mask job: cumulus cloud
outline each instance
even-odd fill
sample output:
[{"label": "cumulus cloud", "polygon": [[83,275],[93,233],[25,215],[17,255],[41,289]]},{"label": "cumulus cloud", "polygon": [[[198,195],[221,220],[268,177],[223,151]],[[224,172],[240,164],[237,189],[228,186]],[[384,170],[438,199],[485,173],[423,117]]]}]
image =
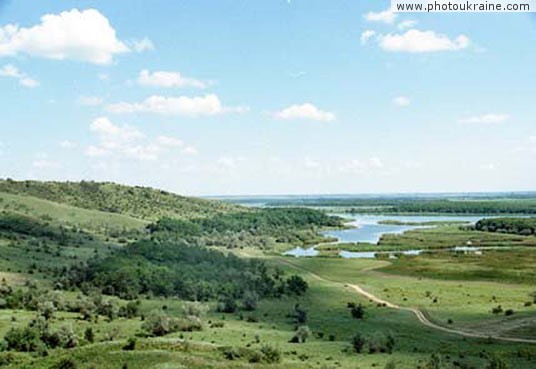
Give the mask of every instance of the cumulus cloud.
[{"label": "cumulus cloud", "polygon": [[156,87],[171,88],[175,87],[179,88],[184,87],[203,88],[207,87],[207,83],[202,81],[184,76],[178,72],[166,71],[156,71],[151,73],[147,70],[142,70],[139,75],[137,80],[138,84],[145,86]]},{"label": "cumulus cloud", "polygon": [[379,45],[383,50],[391,52],[398,52],[421,53],[445,51],[454,51],[464,49],[468,47],[470,43],[469,38],[462,34],[453,39],[449,38],[448,36],[431,31],[421,31],[416,29],[412,29],[400,34],[392,34],[380,35],[378,38]]},{"label": "cumulus cloud", "polygon": [[150,138],[134,127],[127,125],[119,125],[115,124],[106,117],[99,117],[90,123],[90,131],[97,136],[97,143],[89,146],[85,149],[85,154],[90,157],[96,158],[101,157],[114,157],[120,159],[134,159],[142,161],[153,161],[159,159],[160,155],[182,148],[183,141],[175,137],[161,135],[154,138]]},{"label": "cumulus cloud", "polygon": [[18,80],[19,84],[25,87],[32,88],[39,86],[41,84],[37,80],[30,78],[27,74],[22,72],[16,67],[10,64],[8,64],[3,66],[0,70],[0,76],[2,77],[13,78]]},{"label": "cumulus cloud", "polygon": [[363,31],[360,37],[361,44],[363,45],[367,44],[367,43],[369,40],[370,39],[376,35],[376,32],[373,30],[367,30]]},{"label": "cumulus cloud", "polygon": [[103,103],[103,99],[97,96],[80,96],[77,100],[77,104],[84,106],[98,106],[102,104]]},{"label": "cumulus cloud", "polygon": [[303,104],[292,105],[279,111],[274,114],[275,118],[283,120],[308,120],[328,122],[333,121],[337,118],[334,113],[329,112],[321,110],[314,105],[310,103],[305,103]]},{"label": "cumulus cloud", "polygon": [[389,7],[389,9],[379,12],[370,12],[364,15],[364,17],[367,21],[374,22],[380,22],[388,24],[393,24],[396,18],[397,18],[397,14],[395,14]]},{"label": "cumulus cloud", "polygon": [[75,60],[84,61],[96,64],[108,64],[112,62],[114,55],[131,51],[125,44],[117,38],[115,29],[111,25],[108,19],[96,9],[81,10],[73,9],[56,14],[47,14],[41,17],[41,23],[25,28],[15,24],[10,24],[0,27],[0,56],[15,56],[22,54],[50,59],[63,60]]},{"label": "cumulus cloud", "polygon": [[502,114],[491,113],[478,116],[474,116],[463,118],[459,120],[460,123],[469,124],[496,124],[506,122],[511,117],[507,114]]},{"label": "cumulus cloud", "polygon": [[410,105],[411,103],[411,101],[409,97],[403,96],[398,96],[393,99],[393,104],[399,107],[405,107]]},{"label": "cumulus cloud", "polygon": [[133,50],[139,53],[146,51],[150,51],[155,49],[155,47],[152,41],[146,37],[140,40],[135,40],[130,43]]},{"label": "cumulus cloud", "polygon": [[209,94],[204,96],[196,97],[181,96],[177,97],[151,96],[141,102],[132,103],[122,102],[108,105],[107,110],[113,113],[119,114],[130,113],[151,113],[165,115],[179,115],[193,117],[217,115],[227,113],[243,113],[249,109],[245,107],[224,107],[217,95]]},{"label": "cumulus cloud", "polygon": [[401,21],[397,26],[398,29],[402,30],[415,27],[416,26],[418,22],[415,20],[404,20],[406,21]]}]

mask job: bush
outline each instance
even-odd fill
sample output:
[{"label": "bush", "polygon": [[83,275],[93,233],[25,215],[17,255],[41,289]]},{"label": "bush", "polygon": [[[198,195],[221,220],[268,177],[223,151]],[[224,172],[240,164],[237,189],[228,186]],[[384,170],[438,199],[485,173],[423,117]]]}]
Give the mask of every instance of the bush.
[{"label": "bush", "polygon": [[217,309],[218,312],[229,313],[233,313],[237,311],[237,305],[235,299],[231,296],[223,296],[225,297],[221,297],[218,304]]},{"label": "bush", "polygon": [[509,365],[501,358],[494,354],[492,354],[487,357],[488,362],[486,368],[487,369],[510,369]]},{"label": "bush", "polygon": [[135,349],[137,341],[135,337],[130,337],[127,341],[126,345],[124,347],[123,345],[123,350],[130,351],[136,350]]},{"label": "bush", "polygon": [[290,341],[292,343],[305,343],[307,339],[311,336],[311,330],[306,326],[300,326],[297,330],[294,335]]},{"label": "bush", "polygon": [[92,327],[88,327],[84,332],[84,337],[87,342],[92,343],[94,342],[94,333]]},{"label": "bush", "polygon": [[262,356],[262,361],[271,364],[280,362],[281,358],[281,352],[278,348],[268,345],[263,345],[260,350],[260,352]]},{"label": "bush", "polygon": [[351,314],[353,318],[358,319],[363,319],[365,313],[364,306],[363,308],[362,304],[358,304],[351,307]]},{"label": "bush", "polygon": [[54,369],[75,369],[77,368],[77,364],[73,359],[67,358],[65,358],[61,360],[54,366]]},{"label": "bush", "polygon": [[297,275],[292,275],[292,276],[288,278],[286,282],[287,290],[292,294],[298,295],[299,296],[303,294],[307,291],[308,287],[308,285],[306,281],[301,277]]},{"label": "bush", "polygon": [[356,353],[361,353],[366,343],[366,341],[364,337],[359,333],[352,337],[351,343],[353,348]]},{"label": "bush", "polygon": [[175,332],[179,330],[179,326],[177,321],[166,314],[161,310],[157,310],[150,313],[142,325],[142,329],[152,336],[163,336],[170,333]]},{"label": "bush", "polygon": [[44,345],[40,338],[40,333],[37,328],[29,327],[22,328],[11,328],[6,334],[4,338],[6,342],[8,350],[11,350],[25,352],[34,352],[42,350],[44,347]]},{"label": "bush", "polygon": [[208,312],[209,308],[208,306],[199,302],[186,302],[183,306],[183,312],[185,316],[189,316],[201,318],[203,316]]},{"label": "bush", "polygon": [[176,325],[177,323],[177,329],[180,331],[192,332],[195,331],[201,331],[203,328],[203,326],[200,318],[196,316],[188,316],[188,317],[181,319],[177,320]]}]

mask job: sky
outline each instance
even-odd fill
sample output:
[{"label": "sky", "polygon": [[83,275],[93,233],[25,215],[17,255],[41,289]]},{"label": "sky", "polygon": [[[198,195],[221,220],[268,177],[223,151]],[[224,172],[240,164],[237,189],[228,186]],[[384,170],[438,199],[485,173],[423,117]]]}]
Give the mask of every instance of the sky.
[{"label": "sky", "polygon": [[524,13],[443,14],[390,13],[388,1],[297,0],[139,1],[0,0],[0,178],[51,180],[95,180],[156,187],[187,195],[326,194],[426,192],[536,191],[536,16]]}]

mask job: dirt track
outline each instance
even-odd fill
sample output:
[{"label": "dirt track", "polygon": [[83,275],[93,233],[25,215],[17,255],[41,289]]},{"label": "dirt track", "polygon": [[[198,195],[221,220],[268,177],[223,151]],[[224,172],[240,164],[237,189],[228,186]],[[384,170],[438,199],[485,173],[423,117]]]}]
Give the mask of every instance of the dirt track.
[{"label": "dirt track", "polygon": [[525,343],[536,344],[536,339],[531,339],[496,336],[492,336],[479,333],[453,329],[438,325],[429,320],[423,312],[417,308],[403,307],[382,299],[365,290],[361,286],[354,284],[345,284],[325,278],[288,260],[282,260],[282,262],[292,267],[303,271],[309,274],[316,279],[322,281],[332,283],[337,283],[350,288],[367,299],[390,308],[409,311],[413,313],[416,316],[420,323],[430,328],[465,337],[485,339],[491,339],[510,342]]}]

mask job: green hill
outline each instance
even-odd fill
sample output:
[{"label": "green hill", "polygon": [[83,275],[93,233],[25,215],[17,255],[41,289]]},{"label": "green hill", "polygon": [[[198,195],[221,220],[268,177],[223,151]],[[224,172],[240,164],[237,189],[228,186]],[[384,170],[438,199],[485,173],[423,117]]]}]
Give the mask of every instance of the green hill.
[{"label": "green hill", "polygon": [[0,193],[28,196],[85,209],[94,210],[110,213],[116,213],[143,220],[155,220],[165,217],[170,217],[184,219],[204,218],[220,214],[246,210],[245,208],[235,205],[221,202],[181,196],[164,191],[145,187],[134,187],[105,182],[103,183],[90,181],[68,182],[14,181],[9,179],[0,181]]}]

